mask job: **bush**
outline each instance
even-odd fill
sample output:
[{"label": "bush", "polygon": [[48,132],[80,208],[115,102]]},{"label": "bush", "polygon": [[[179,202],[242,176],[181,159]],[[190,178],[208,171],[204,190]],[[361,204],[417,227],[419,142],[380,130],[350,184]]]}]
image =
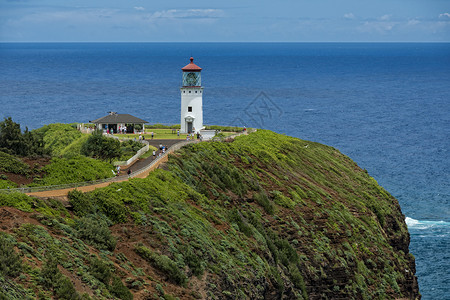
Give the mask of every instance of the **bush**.
[{"label": "bush", "polygon": [[58,281],[55,284],[54,290],[57,297],[61,299],[65,299],[70,300],[75,299],[73,300],[80,299],[80,297],[70,279],[65,276],[62,275]]},{"label": "bush", "polygon": [[108,160],[111,162],[112,160],[121,156],[121,148],[120,142],[116,139],[106,137],[99,131],[94,131],[89,137],[86,141],[81,148],[81,154],[91,157],[98,158],[102,160]]},{"label": "bush", "polygon": [[252,236],[252,230],[250,226],[243,220],[240,214],[236,208],[230,212],[229,218],[231,222],[237,224],[239,228],[239,230],[247,236],[249,237]]},{"label": "bush", "polygon": [[145,125],[145,128],[148,129],[179,129],[181,128],[180,124],[166,125],[161,124],[157,123],[155,124],[149,125]]},{"label": "bush", "polygon": [[95,213],[95,208],[93,204],[93,202],[88,195],[81,192],[81,191],[74,189],[76,190],[69,191],[68,195],[69,201],[69,202],[72,206],[74,211],[77,216],[81,217],[85,216],[89,214]]},{"label": "bush", "polygon": [[8,180],[0,179],[0,189],[15,188],[17,187],[17,184],[13,182]]},{"label": "bush", "polygon": [[211,125],[207,125],[206,124],[205,129],[210,130],[219,130],[231,132],[239,132],[243,131],[243,127],[225,126]]},{"label": "bush", "polygon": [[160,255],[154,252],[143,245],[138,245],[135,250],[139,255],[150,263],[154,267],[167,275],[168,279],[177,284],[183,285],[186,283],[187,279],[186,275],[179,269],[175,262],[165,255]]},{"label": "bush", "polygon": [[21,175],[29,174],[30,172],[30,167],[19,159],[12,155],[0,151],[0,171],[17,174],[23,174]]},{"label": "bush", "polygon": [[116,276],[113,276],[112,282],[110,286],[109,287],[109,291],[115,296],[121,299],[126,300],[130,300],[134,299],[132,294],[129,290],[122,282],[120,278]]},{"label": "bush", "polygon": [[85,157],[80,155],[80,156],[69,158],[53,158],[50,164],[41,169],[47,174],[41,179],[37,179],[29,186],[36,185],[55,185],[79,182],[90,181],[108,178],[115,176],[112,171],[113,167],[108,163],[99,161],[91,158]]},{"label": "bush", "polygon": [[[71,148],[73,143],[83,138],[85,135],[80,132],[73,127],[69,124],[56,123],[44,126],[39,129],[32,131],[42,135],[45,149],[50,152],[52,156],[61,156],[69,152],[67,148]],[[79,154],[79,152],[75,154]]]},{"label": "bush", "polygon": [[94,258],[90,260],[90,273],[96,278],[103,283],[108,286],[112,276],[111,268],[108,264],[101,260],[96,257],[94,257]]},{"label": "bush", "polygon": [[197,253],[194,252],[193,248],[189,247],[185,247],[182,251],[184,258],[184,260],[189,267],[192,272],[195,276],[200,276],[202,275],[204,271],[204,267],[202,265],[202,261]]},{"label": "bush", "polygon": [[274,213],[274,208],[271,202],[267,196],[265,192],[259,192],[261,193],[256,193],[253,197],[253,198],[259,205],[263,207],[263,208],[266,212],[267,213],[271,215]]},{"label": "bush", "polygon": [[17,277],[22,269],[22,264],[19,255],[15,252],[14,248],[14,244],[8,239],[6,234],[0,232],[0,274],[4,277],[13,277],[13,278]]},{"label": "bush", "polygon": [[66,299],[70,300],[75,299],[81,299],[80,295],[76,291],[71,280],[59,272],[57,258],[51,256],[46,262],[41,270],[40,275],[40,284],[47,289],[53,289],[54,294],[61,299]]},{"label": "bush", "polygon": [[44,287],[49,288],[53,287],[54,282],[58,280],[61,275],[58,268],[57,260],[55,257],[51,256],[50,257],[43,266],[40,273],[40,282]]},{"label": "bush", "polygon": [[98,218],[98,214],[97,216],[89,215],[91,216],[83,217],[76,221],[77,236],[89,244],[94,246],[101,250],[105,250],[114,251],[116,244],[116,239],[112,235],[107,223],[103,220]]},{"label": "bush", "polygon": [[124,161],[128,160],[129,159],[136,154],[137,150],[138,151],[145,146],[145,145],[136,141],[130,140],[126,141],[121,143],[121,155],[119,159],[119,160]]}]

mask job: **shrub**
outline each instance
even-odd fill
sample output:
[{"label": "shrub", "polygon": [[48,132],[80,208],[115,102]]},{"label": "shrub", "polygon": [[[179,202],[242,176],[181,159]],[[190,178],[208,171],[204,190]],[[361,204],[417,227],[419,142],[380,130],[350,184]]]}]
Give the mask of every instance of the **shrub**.
[{"label": "shrub", "polygon": [[165,125],[157,123],[155,124],[149,125],[145,125],[145,128],[148,129],[179,129],[181,128],[180,124],[169,125]]},{"label": "shrub", "polygon": [[9,180],[0,179],[0,189],[16,188],[17,186],[17,184]]},{"label": "shrub", "polygon": [[247,236],[252,236],[252,230],[249,226],[242,218],[240,214],[237,210],[238,209],[233,209],[230,213],[230,221],[237,224],[239,228],[239,230]]},{"label": "shrub", "polygon": [[55,185],[79,182],[90,181],[112,177],[115,175],[112,171],[113,167],[109,163],[98,161],[94,159],[86,157],[80,155],[75,157],[67,158],[53,158],[50,164],[41,169],[47,174],[43,178],[34,182],[33,185]]},{"label": "shrub", "polygon": [[62,275],[59,280],[55,283],[55,288],[54,286],[55,293],[58,298],[62,299],[73,300],[80,299],[80,297],[70,279],[65,276]]},{"label": "shrub", "polygon": [[8,172],[9,173],[20,174],[24,175],[30,173],[30,167],[19,159],[12,155],[0,151],[0,171]]},{"label": "shrub", "polygon": [[82,218],[76,221],[77,236],[89,244],[94,246],[102,250],[108,250],[113,251],[116,245],[116,239],[112,235],[107,224],[104,220],[98,218],[99,215],[95,216],[90,215]]},{"label": "shrub", "polygon": [[259,205],[263,207],[263,208],[266,212],[267,213],[272,215],[274,212],[274,208],[272,204],[264,191],[257,193],[253,196],[253,198]]},{"label": "shrub", "polygon": [[224,126],[212,125],[207,125],[205,128],[209,130],[219,130],[231,132],[239,132],[243,131],[243,127]]},{"label": "shrub", "polygon": [[273,197],[275,203],[283,207],[288,208],[293,208],[295,205],[295,203],[289,198],[285,196],[279,191],[272,191],[271,193]]},{"label": "shrub", "polygon": [[108,160],[111,162],[112,160],[121,156],[121,147],[120,142],[116,139],[105,137],[100,131],[96,131],[91,134],[87,140],[83,145],[81,149],[82,154],[88,156],[104,160]]},{"label": "shrub", "polygon": [[19,255],[15,252],[14,248],[14,244],[8,239],[6,234],[0,232],[0,275],[7,277],[17,277],[22,269],[22,264]]},{"label": "shrub", "polygon": [[116,276],[113,276],[111,285],[109,287],[109,291],[115,296],[121,299],[126,300],[130,300],[134,299],[132,294],[129,290],[122,282],[120,278]]},{"label": "shrub", "polygon": [[119,159],[119,160],[124,161],[128,160],[129,159],[136,154],[137,151],[144,147],[144,144],[131,140],[127,140],[129,141],[122,142],[120,152],[121,150],[121,155]]},{"label": "shrub", "polygon": [[57,266],[58,266],[56,258],[52,256],[50,256],[50,257],[43,266],[40,273],[40,282],[44,287],[49,288],[53,287],[54,282],[58,280],[61,275]]},{"label": "shrub", "polygon": [[94,257],[94,258],[90,260],[90,272],[93,276],[106,285],[109,285],[112,275],[111,268],[109,264],[101,260],[96,257]]},{"label": "shrub", "polygon": [[204,267],[202,265],[202,260],[201,260],[199,255],[190,247],[185,247],[182,251],[184,258],[184,260],[189,267],[192,272],[195,276],[200,276],[202,275],[204,271]]},{"label": "shrub", "polygon": [[139,255],[150,263],[157,269],[166,274],[169,279],[173,282],[182,285],[186,283],[187,279],[186,275],[179,269],[175,262],[165,255],[160,255],[154,252],[146,247],[142,245],[138,245],[135,250]]},{"label": "shrub", "polygon": [[[69,124],[55,123],[57,124],[50,124],[42,127],[34,131],[42,135],[45,149],[50,152],[52,156],[61,156],[64,154],[69,154],[69,148],[72,148],[72,144],[77,142],[79,139],[83,139],[85,135],[80,132],[75,128]],[[81,153],[75,153],[79,155]]]},{"label": "shrub", "polygon": [[95,213],[95,210],[92,199],[86,194],[85,194],[80,191],[75,189],[75,190],[70,191],[68,194],[69,202],[72,206],[74,211],[77,216],[81,217],[85,216],[89,214]]},{"label": "shrub", "polygon": [[69,278],[60,273],[58,266],[57,259],[55,256],[51,256],[46,262],[41,270],[40,275],[40,282],[42,286],[48,289],[53,289],[54,293],[58,298],[71,300],[74,299],[81,299],[80,295],[76,291],[72,283]]}]

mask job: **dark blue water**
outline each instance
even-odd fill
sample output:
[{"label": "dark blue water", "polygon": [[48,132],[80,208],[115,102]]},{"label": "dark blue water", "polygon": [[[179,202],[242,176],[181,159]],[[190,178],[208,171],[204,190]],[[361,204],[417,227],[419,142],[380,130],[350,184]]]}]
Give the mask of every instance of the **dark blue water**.
[{"label": "dark blue water", "polygon": [[378,182],[399,199],[403,212],[407,216],[411,237],[411,251],[416,257],[420,288],[424,299],[450,299],[450,175],[450,44],[413,44],[271,43],[220,43],[196,44],[174,43],[142,44],[0,44],[0,118],[12,116],[15,121],[32,129],[54,122],[85,122],[104,116],[109,111],[132,114],[153,123],[179,123],[181,68],[187,64],[191,55],[195,57],[195,63],[202,67],[202,82],[204,86],[204,123],[243,125],[266,128],[282,133],[331,145],[348,155],[369,172]]}]

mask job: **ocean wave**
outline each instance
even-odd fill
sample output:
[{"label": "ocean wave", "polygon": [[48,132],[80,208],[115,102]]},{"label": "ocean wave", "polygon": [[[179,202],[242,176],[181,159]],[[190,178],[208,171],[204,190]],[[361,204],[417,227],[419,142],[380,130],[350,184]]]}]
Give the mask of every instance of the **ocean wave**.
[{"label": "ocean wave", "polygon": [[450,222],[440,221],[417,220],[409,217],[406,217],[405,221],[409,229],[427,229],[436,227],[445,227],[450,226]]}]

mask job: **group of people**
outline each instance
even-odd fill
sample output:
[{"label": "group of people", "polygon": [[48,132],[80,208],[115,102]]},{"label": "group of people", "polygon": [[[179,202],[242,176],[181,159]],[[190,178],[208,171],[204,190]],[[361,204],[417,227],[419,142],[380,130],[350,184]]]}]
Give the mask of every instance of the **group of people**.
[{"label": "group of people", "polygon": [[124,126],[119,126],[118,131],[118,133],[122,133],[123,134],[127,133],[127,128],[124,124]]},{"label": "group of people", "polygon": [[186,139],[187,141],[192,140],[195,138],[195,134],[196,135],[198,140],[202,141],[203,139],[202,135],[198,132],[196,134],[194,133],[188,133],[186,137]]},{"label": "group of people", "polygon": [[[121,167],[118,165],[116,168],[116,176],[119,176],[120,174]],[[130,167],[127,171],[127,174],[129,178],[131,175],[131,169]]]}]

